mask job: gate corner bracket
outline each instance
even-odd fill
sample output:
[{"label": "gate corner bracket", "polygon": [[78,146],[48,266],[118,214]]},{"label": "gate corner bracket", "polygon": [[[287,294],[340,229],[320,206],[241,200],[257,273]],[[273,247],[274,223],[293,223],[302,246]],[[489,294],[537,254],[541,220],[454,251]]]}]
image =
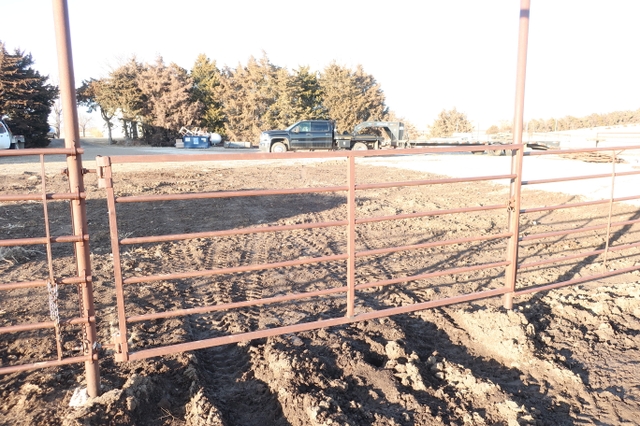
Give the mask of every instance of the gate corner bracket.
[{"label": "gate corner bracket", "polygon": [[122,337],[120,333],[116,332],[112,336],[114,351],[114,357],[116,362],[123,362],[128,361],[128,350],[126,341],[122,341]]},{"label": "gate corner bracket", "polygon": [[96,170],[98,179],[98,188],[111,188],[112,186],[111,171],[110,173],[111,164],[110,157],[96,156],[95,160],[97,168]]}]

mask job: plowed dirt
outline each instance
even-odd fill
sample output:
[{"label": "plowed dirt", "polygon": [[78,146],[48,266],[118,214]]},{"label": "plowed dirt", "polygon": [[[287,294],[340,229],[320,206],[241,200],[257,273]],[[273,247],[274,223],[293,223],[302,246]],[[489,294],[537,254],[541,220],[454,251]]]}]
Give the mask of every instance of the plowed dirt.
[{"label": "plowed dirt", "polygon": [[[0,424],[7,425],[334,425],[630,425],[640,423],[640,275],[637,271],[602,280],[588,280],[578,285],[516,298],[514,310],[503,310],[501,298],[488,299],[334,327],[267,338],[126,363],[115,363],[111,348],[101,348],[102,395],[79,406],[69,406],[75,392],[85,384],[83,365],[71,365],[0,376]],[[493,181],[456,184],[371,189],[357,194],[357,217],[389,216],[430,210],[493,206],[497,209],[362,224],[357,227],[357,251],[482,236],[487,240],[358,257],[356,278],[357,284],[505,261],[507,241],[487,238],[507,231],[507,187]],[[242,228],[345,220],[345,192],[280,196],[118,204],[119,238]],[[122,247],[122,264],[125,277],[266,263],[339,254],[347,251],[345,226],[331,228],[259,233]],[[347,277],[344,260],[252,272],[151,282],[126,286],[126,308],[129,315],[264,298],[291,293],[343,287]],[[263,162],[253,166],[224,164],[167,165],[165,169],[123,167],[116,170],[115,185],[118,195],[131,195],[243,189],[307,187],[345,184],[346,170],[343,161]],[[346,297],[336,295],[131,324],[128,337],[131,351],[340,316],[346,313]],[[563,281],[640,264],[639,247],[573,259],[569,255],[604,249],[607,238],[606,228],[522,242],[519,261],[525,263],[556,256],[568,256],[565,261],[524,269],[518,277],[518,288]],[[356,313],[405,305],[502,287],[505,279],[503,266],[369,288],[357,293]],[[106,202],[93,173],[85,179],[99,341],[108,345],[117,324],[113,271]],[[619,222],[639,219],[638,207],[619,203],[611,211],[607,205],[570,209],[523,215],[521,236],[600,224],[610,217]],[[46,288],[4,291],[0,300],[0,326],[46,321],[50,315]],[[55,335],[48,331],[0,335],[1,367],[56,357]],[[48,278],[45,246],[0,251],[1,283]],[[0,239],[44,235],[42,203],[1,203]],[[437,178],[427,173],[382,166],[364,161],[358,164],[358,183],[404,181]],[[40,190],[40,175],[7,167],[0,183],[2,194]],[[524,206],[547,206],[579,201],[575,195],[525,190]],[[72,245],[55,244],[52,251],[55,276],[75,275]],[[53,235],[70,233],[68,204],[52,200],[48,205]],[[60,317],[77,316],[78,296],[74,285],[59,288]],[[81,328],[66,325],[60,333],[64,355],[78,355]],[[631,224],[610,232],[610,245],[637,243],[640,226]],[[50,166],[46,176],[48,192],[62,191],[68,182]]]}]

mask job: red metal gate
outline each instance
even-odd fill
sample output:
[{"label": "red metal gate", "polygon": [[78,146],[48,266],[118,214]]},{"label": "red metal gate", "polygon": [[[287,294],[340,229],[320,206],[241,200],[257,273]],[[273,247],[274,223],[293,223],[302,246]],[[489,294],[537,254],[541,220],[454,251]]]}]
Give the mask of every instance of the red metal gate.
[{"label": "red metal gate", "polygon": [[[505,295],[505,305],[510,309],[513,296],[594,280],[639,270],[637,265],[616,269],[608,267],[605,272],[538,285],[526,285],[518,281],[523,270],[549,265],[555,265],[578,259],[597,260],[613,252],[628,252],[640,246],[638,242],[615,245],[611,238],[613,229],[639,224],[640,218],[615,222],[610,214],[604,222],[593,226],[580,226],[540,233],[520,232],[522,216],[534,213],[607,205],[611,211],[614,204],[640,199],[640,195],[614,198],[613,190],[608,199],[549,206],[529,206],[521,208],[521,187],[545,183],[608,178],[613,186],[616,178],[638,175],[640,171],[615,172],[615,153],[640,147],[625,147],[524,153],[521,146],[509,145],[490,149],[505,149],[511,153],[511,173],[465,178],[444,178],[397,182],[357,183],[356,158],[388,156],[390,152],[350,152],[225,155],[172,156],[131,156],[98,158],[100,183],[107,191],[118,308],[119,329],[115,337],[116,358],[121,361],[138,359],[287,333],[353,322],[501,295]],[[288,225],[253,226],[228,230],[120,238],[117,217],[118,204],[183,200],[230,199],[237,197],[262,197],[311,193],[345,193],[346,215],[345,220]],[[344,184],[326,187],[220,191],[216,192],[117,196],[113,178],[112,165],[129,163],[217,161],[262,161],[266,159],[344,159]],[[318,228],[344,227],[346,239],[346,251],[332,255],[275,262],[171,273],[145,275],[122,268],[121,251],[126,246],[188,240]],[[308,292],[295,292],[272,297],[213,304],[204,304],[190,308],[132,314],[127,313],[125,288],[153,282],[190,279],[196,277],[212,277],[251,271],[278,269],[338,261],[344,262],[346,279],[341,286]],[[257,330],[132,351],[128,347],[129,328],[132,324],[255,306],[265,306],[283,302],[338,294],[346,298],[346,308],[343,315],[315,321]],[[430,186],[481,181],[505,181],[513,188],[502,204],[471,206],[378,216],[355,215],[358,196],[372,189],[422,187],[427,191]],[[359,250],[356,228],[371,223],[459,214],[474,214],[479,212],[497,212],[509,222],[511,228],[490,234],[469,236],[409,245]],[[419,274],[397,276],[357,282],[356,260],[377,255],[447,247],[481,241],[504,241],[503,257],[490,263],[449,268],[445,267]],[[359,296],[368,289],[470,273],[490,269],[503,271],[502,284],[495,284],[492,288],[439,299],[417,301],[413,303],[356,313]],[[609,174],[564,177],[522,182],[522,167],[518,168],[518,158],[543,155],[573,154],[587,152],[613,151],[613,171]],[[606,241],[603,248],[561,256],[549,252],[541,253],[535,261],[519,253],[523,244],[533,241],[602,230]],[[458,148],[429,148],[395,151],[395,155],[481,150],[486,148]]]},{"label": "red metal gate", "polygon": [[[509,292],[510,284],[497,285],[490,289],[437,300],[425,300],[418,303],[356,314],[355,307],[359,293],[367,289],[448,275],[462,274],[487,269],[503,269],[510,264],[506,253],[494,262],[454,268],[444,268],[425,273],[356,283],[356,259],[376,255],[450,246],[481,241],[511,241],[510,246],[518,243],[514,233],[506,231],[488,235],[464,237],[404,246],[389,247],[356,251],[356,227],[370,223],[456,214],[466,214],[478,212],[498,212],[506,217],[512,203],[506,198],[502,204],[458,207],[454,209],[422,211],[390,216],[356,217],[356,201],[358,194],[374,189],[452,184],[456,183],[503,180],[514,181],[518,175],[508,173],[470,178],[447,178],[400,182],[356,183],[356,158],[389,155],[389,152],[355,152],[345,151],[329,153],[248,154],[244,155],[148,156],[97,157],[100,186],[106,188],[118,308],[119,330],[115,337],[117,360],[133,360],[262,337],[341,324],[500,295]],[[184,234],[169,234],[121,238],[118,226],[117,208],[120,204],[188,200],[194,200],[242,197],[261,197],[311,193],[345,193],[346,213],[345,220],[293,225],[276,225]],[[116,196],[112,166],[125,163],[180,162],[192,164],[197,161],[227,162],[236,160],[261,161],[267,159],[286,159],[345,159],[344,185],[326,187],[250,190],[130,196]],[[205,238],[217,238],[232,235],[248,235],[259,233],[323,228],[328,227],[343,227],[347,238],[345,252],[325,256],[251,265],[163,274],[146,275],[122,268],[121,251],[125,246]],[[293,292],[279,296],[166,311],[157,311],[134,315],[126,313],[125,288],[152,282],[189,279],[196,277],[210,277],[249,271],[264,270],[337,261],[345,261],[346,279],[340,287],[308,292]],[[128,350],[129,324],[227,310],[342,293],[346,299],[346,310],[342,316],[305,323],[228,335],[197,341],[133,351]],[[462,148],[424,148],[399,153],[457,152]],[[506,146],[517,151],[516,146]],[[476,150],[486,149],[478,146]]]},{"label": "red metal gate", "polygon": [[[33,346],[42,348],[35,354],[25,355],[19,359],[20,363],[0,367],[0,374],[27,370],[37,368],[83,362],[97,370],[96,321],[93,304],[93,296],[88,256],[88,235],[85,218],[74,216],[74,205],[84,205],[86,194],[82,186],[75,185],[64,192],[50,192],[47,186],[48,176],[45,172],[45,156],[65,155],[75,162],[75,157],[82,153],[82,149],[71,148],[39,149],[0,151],[0,158],[40,156],[39,189],[36,184],[25,192],[0,195],[0,201],[3,205],[4,232],[0,244],[5,262],[16,263],[16,257],[33,254],[36,258],[43,257],[47,260],[45,271],[36,271],[26,280],[11,281],[14,276],[24,277],[24,273],[14,274],[12,268],[5,270],[4,279],[0,285],[3,301],[18,307],[21,299],[30,309],[20,315],[14,315],[0,327],[0,334],[12,336],[16,339],[34,339],[41,342]],[[76,261],[76,273],[65,272],[60,264],[55,266],[54,245],[72,244]],[[52,204],[68,201],[71,211],[71,225],[52,230],[50,211]],[[20,213],[23,209],[33,210],[38,207],[33,203],[41,203],[44,230],[26,229]],[[36,304],[28,303],[38,299],[42,301],[42,311],[33,311]],[[76,297],[66,288],[77,286],[78,292]],[[22,233],[32,234],[43,231],[41,235],[25,237]],[[30,248],[44,246],[44,253]],[[70,229],[71,233],[64,234],[64,229]],[[9,347],[10,341],[7,336],[5,342]],[[73,310],[80,311],[73,317]],[[71,173],[67,168],[67,175]]]}]

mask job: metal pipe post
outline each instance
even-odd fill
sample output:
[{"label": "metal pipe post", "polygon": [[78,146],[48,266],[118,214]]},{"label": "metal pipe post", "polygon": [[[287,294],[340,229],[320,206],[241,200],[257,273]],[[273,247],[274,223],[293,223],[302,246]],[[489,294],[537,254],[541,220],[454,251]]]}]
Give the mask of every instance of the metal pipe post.
[{"label": "metal pipe post", "polygon": [[521,0],[520,7],[516,86],[516,93],[513,130],[513,145],[519,145],[517,149],[512,151],[511,173],[517,176],[511,180],[510,189],[509,222],[509,231],[512,235],[509,242],[508,257],[509,265],[506,269],[506,281],[505,285],[508,291],[504,296],[504,308],[513,309],[513,298],[517,273],[519,234],[519,228],[521,201],[522,176],[524,149],[522,139],[524,116],[524,102],[526,75],[526,67],[530,10],[530,0]]},{"label": "metal pipe post", "polygon": [[355,244],[356,232],[356,207],[355,203],[356,197],[355,193],[356,187],[355,156],[349,155],[347,159],[347,179],[348,183],[347,200],[347,214],[348,218],[347,237],[347,250],[348,254],[347,265],[347,308],[346,317],[353,317],[355,314],[355,268],[356,248]]},{"label": "metal pipe post", "polygon": [[[80,147],[73,67],[68,9],[66,0],[53,0],[53,10],[58,57],[60,88],[60,95],[63,109],[65,132],[65,148],[73,149],[73,153],[67,155],[67,163],[70,191],[74,193],[84,193],[83,172],[81,155],[77,151]],[[80,241],[74,243],[78,276],[83,278],[81,285],[83,317],[87,319],[85,326],[86,340],[83,344],[85,354],[91,358],[85,364],[87,387],[87,392],[90,397],[99,396],[100,382],[99,366],[97,355],[97,335],[95,323],[88,320],[95,315],[92,283],[90,279],[91,275],[90,254],[89,243],[84,237],[88,233],[85,198],[70,200],[73,230],[74,235],[83,237]]]}]

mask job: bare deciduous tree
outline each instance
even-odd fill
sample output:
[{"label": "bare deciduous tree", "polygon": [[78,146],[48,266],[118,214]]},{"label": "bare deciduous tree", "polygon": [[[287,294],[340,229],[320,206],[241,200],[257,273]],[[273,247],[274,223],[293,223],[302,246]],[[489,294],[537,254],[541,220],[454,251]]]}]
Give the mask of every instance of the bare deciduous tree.
[{"label": "bare deciduous tree", "polygon": [[92,117],[91,116],[87,114],[82,113],[78,115],[78,120],[79,128],[81,132],[83,139],[86,135],[86,128],[91,121],[92,121]]},{"label": "bare deciduous tree", "polygon": [[62,118],[63,111],[60,99],[58,97],[54,103],[52,107],[52,112],[53,126],[52,126],[55,130],[55,138],[59,138],[61,134]]}]

